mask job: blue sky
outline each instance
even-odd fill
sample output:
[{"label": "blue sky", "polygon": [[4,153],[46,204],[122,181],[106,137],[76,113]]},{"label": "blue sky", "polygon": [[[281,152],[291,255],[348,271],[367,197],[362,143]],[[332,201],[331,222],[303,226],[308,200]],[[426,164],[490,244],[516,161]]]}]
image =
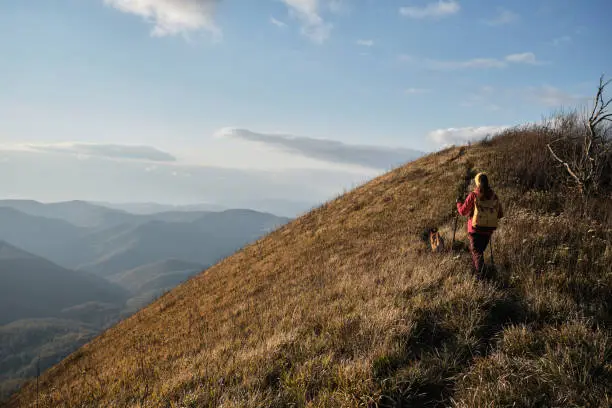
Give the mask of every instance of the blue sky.
[{"label": "blue sky", "polygon": [[[50,155],[67,155],[82,164],[94,155],[118,166],[142,162],[141,169],[160,168],[176,173],[185,167],[249,171],[261,181],[288,170],[305,175],[310,171],[334,172],[340,179],[305,195],[320,199],[385,170],[381,164],[389,154],[388,168],[397,164],[399,154],[412,159],[412,150],[433,151],[448,143],[461,143],[504,127],[537,120],[562,106],[583,106],[594,90],[601,73],[612,75],[610,47],[612,5],[609,1],[543,0],[257,0],[1,0],[0,9],[0,141],[5,171],[20,172],[15,152],[40,155],[42,163]],[[36,195],[36,185],[19,191],[28,182],[11,180],[12,190],[0,194],[47,199],[80,198],[81,184],[58,185],[56,195]],[[122,201],[141,201],[137,188],[133,195],[98,192]],[[187,195],[179,202],[213,200],[214,188],[207,197]],[[163,186],[141,198],[162,201]],[[271,186],[268,195],[287,197]],[[134,146],[145,149],[134,157]],[[166,153],[174,159],[159,161]]]}]

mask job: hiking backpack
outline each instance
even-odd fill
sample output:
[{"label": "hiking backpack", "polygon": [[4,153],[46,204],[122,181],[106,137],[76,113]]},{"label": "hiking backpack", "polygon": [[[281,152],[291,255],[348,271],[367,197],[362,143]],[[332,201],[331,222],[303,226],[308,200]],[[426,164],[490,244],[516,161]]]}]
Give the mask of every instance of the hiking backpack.
[{"label": "hiking backpack", "polygon": [[499,203],[497,198],[494,194],[491,199],[481,199],[476,196],[472,221],[472,225],[476,230],[489,231],[495,230],[498,226]]}]

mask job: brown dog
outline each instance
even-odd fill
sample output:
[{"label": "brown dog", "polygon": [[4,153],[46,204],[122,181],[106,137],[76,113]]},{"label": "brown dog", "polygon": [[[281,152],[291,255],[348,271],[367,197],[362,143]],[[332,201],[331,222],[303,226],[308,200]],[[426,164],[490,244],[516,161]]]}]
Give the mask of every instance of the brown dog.
[{"label": "brown dog", "polygon": [[443,252],[445,247],[444,240],[440,235],[438,230],[436,228],[432,228],[430,231],[429,236],[430,245],[432,250],[432,252],[436,253]]}]

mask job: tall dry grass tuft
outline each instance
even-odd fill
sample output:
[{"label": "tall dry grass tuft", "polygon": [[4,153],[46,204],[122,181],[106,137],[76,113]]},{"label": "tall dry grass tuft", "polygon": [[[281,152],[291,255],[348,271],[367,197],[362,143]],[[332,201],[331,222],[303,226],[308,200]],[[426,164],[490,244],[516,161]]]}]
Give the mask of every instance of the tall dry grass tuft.
[{"label": "tall dry grass tuft", "polygon": [[591,330],[581,324],[565,323],[554,327],[548,326],[540,330],[532,331],[523,326],[515,326],[506,329],[500,339],[497,351],[485,358],[477,360],[470,370],[459,378],[455,403],[456,407],[495,406],[543,406],[550,407],[555,406],[606,407],[612,404],[610,393],[610,358],[612,354],[612,346],[609,336],[599,329]]},{"label": "tall dry grass tuft", "polygon": [[[97,406],[102,407],[354,407],[422,406],[426,407],[577,406],[608,407],[612,370],[610,363],[610,309],[612,246],[609,198],[597,197],[602,210],[586,220],[575,215],[573,190],[558,175],[558,169],[544,151],[550,136],[544,128],[513,129],[482,144],[444,150],[397,169],[327,203],[252,244],[180,286],[92,341],[40,377],[40,404],[45,407]],[[436,226],[449,243],[454,224],[456,187],[468,170],[487,170],[507,213],[494,239],[497,268],[480,281],[470,273],[470,260],[463,244],[454,253],[432,254],[421,237],[424,230]],[[31,407],[36,401],[35,389],[30,383],[10,400],[8,407]],[[463,220],[456,237],[459,242],[467,241]]]}]

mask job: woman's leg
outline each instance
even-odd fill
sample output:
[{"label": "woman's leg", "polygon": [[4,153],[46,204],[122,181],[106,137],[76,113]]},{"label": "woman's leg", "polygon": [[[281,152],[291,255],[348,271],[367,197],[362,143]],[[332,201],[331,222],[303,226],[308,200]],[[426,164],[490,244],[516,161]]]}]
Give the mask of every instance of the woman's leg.
[{"label": "woman's leg", "polygon": [[472,260],[473,271],[476,272],[478,271],[478,255],[476,251],[475,238],[474,234],[470,233],[468,234],[469,240],[469,247]]},{"label": "woman's leg", "polygon": [[469,233],[470,247],[474,269],[476,273],[480,274],[484,266],[484,252],[490,240],[490,236],[483,234],[474,233],[470,234]]}]

